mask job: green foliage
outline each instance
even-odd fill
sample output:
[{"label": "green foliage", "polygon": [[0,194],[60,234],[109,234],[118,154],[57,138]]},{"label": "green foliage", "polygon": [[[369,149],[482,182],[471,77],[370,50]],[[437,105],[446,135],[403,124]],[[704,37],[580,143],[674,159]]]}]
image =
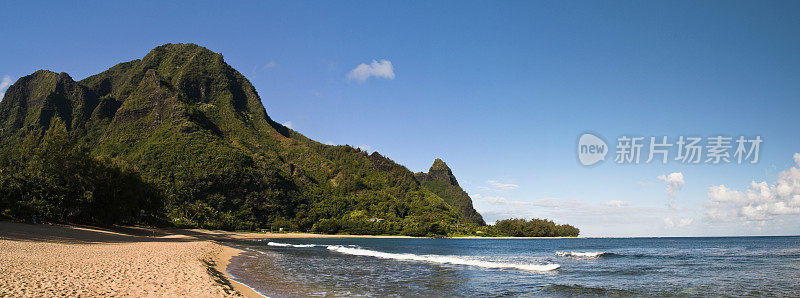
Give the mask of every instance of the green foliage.
[{"label": "green foliage", "polygon": [[468,194],[459,186],[457,181],[451,170],[442,160],[437,158],[430,168],[428,173],[416,173],[415,176],[423,186],[438,196],[442,198],[460,214],[465,223],[474,223],[480,225],[485,225],[483,218],[473,207],[472,201]]},{"label": "green foliage", "polygon": [[558,226],[552,221],[544,219],[532,219],[528,221],[520,218],[508,219],[497,221],[495,225],[489,227],[481,232],[489,236],[527,237],[578,237],[580,230],[570,225],[563,224]]},{"label": "green foliage", "polygon": [[4,217],[28,220],[34,219],[64,222],[73,222],[106,225],[118,223],[151,223],[159,219],[152,216],[158,214],[161,201],[155,188],[141,180],[139,176],[109,162],[104,162],[91,157],[85,147],[72,147],[67,138],[65,126],[59,118],[54,118],[50,127],[41,138],[33,137],[27,142],[26,147],[12,155],[4,154],[0,163],[0,212]]},{"label": "green foliage", "polygon": [[431,169],[432,178],[421,182],[408,169],[377,153],[370,154],[350,146],[327,146],[309,139],[270,119],[255,89],[245,77],[225,63],[222,56],[194,44],[168,44],[155,48],[142,59],[119,64],[104,72],[75,83],[67,74],[42,71],[24,77],[8,88],[0,110],[0,212],[5,217],[28,219],[35,216],[55,221],[107,224],[143,222],[157,222],[174,226],[237,230],[277,229],[354,234],[402,234],[416,236],[436,236],[473,231],[484,222],[445,164],[439,160]]}]

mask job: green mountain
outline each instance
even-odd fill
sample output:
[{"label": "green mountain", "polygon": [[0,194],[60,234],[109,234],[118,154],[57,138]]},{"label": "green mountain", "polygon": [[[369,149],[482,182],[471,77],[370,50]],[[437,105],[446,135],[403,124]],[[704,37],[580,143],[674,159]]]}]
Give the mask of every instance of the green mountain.
[{"label": "green mountain", "polygon": [[[349,146],[328,146],[312,140],[272,120],[268,115],[254,87],[245,77],[226,63],[222,55],[193,44],[167,44],[154,49],[141,59],[119,64],[101,73],[76,82],[67,74],[41,70],[20,79],[8,88],[0,107],[0,216],[27,219],[33,217],[56,221],[99,223],[104,224],[155,221],[177,226],[234,229],[282,228],[330,233],[440,235],[462,222],[482,222],[466,196],[451,196],[449,188],[443,189],[436,183],[426,183],[430,188],[422,186],[411,171],[376,152],[371,154]],[[474,213],[464,213],[466,205]]]},{"label": "green mountain", "polygon": [[472,201],[468,194],[460,187],[450,168],[442,160],[437,158],[432,165],[427,173],[419,172],[414,175],[422,185],[443,199],[458,212],[465,221],[481,225],[485,225],[483,218],[473,207]]}]

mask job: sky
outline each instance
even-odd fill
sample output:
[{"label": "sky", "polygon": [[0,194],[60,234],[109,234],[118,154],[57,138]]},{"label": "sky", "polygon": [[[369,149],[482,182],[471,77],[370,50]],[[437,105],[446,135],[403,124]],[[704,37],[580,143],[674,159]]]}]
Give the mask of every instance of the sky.
[{"label": "sky", "polygon": [[[57,2],[1,0],[0,5],[0,92],[19,78],[40,69],[69,73],[77,81],[121,62],[141,58],[154,47],[166,43],[194,42],[224,55],[225,61],[252,80],[270,117],[315,140],[331,144],[347,144],[378,152],[414,171],[427,171],[435,158],[444,159],[487,222],[510,217],[546,218],[580,227],[583,236],[616,236],[800,235],[800,154],[800,128],[797,124],[800,99],[800,2],[794,1],[300,1],[217,1]],[[733,137],[732,158],[738,137],[761,138],[757,162],[687,163],[675,160],[679,137],[700,137],[705,155],[709,137]],[[578,161],[578,139],[588,132],[605,142],[608,155],[598,163],[587,167]],[[644,137],[641,163],[616,163],[615,158],[622,137]],[[668,163],[646,162],[650,137],[666,136],[672,145]]]}]

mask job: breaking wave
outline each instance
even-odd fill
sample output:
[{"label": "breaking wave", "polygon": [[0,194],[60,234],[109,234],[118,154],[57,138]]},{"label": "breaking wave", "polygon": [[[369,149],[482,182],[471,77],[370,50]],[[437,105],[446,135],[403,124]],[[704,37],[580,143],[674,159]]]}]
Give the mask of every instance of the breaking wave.
[{"label": "breaking wave", "polygon": [[406,260],[421,261],[444,264],[449,264],[473,266],[488,268],[505,268],[535,271],[551,271],[559,268],[560,264],[525,264],[476,260],[468,259],[456,256],[432,255],[419,255],[407,253],[390,253],[370,250],[366,249],[349,247],[335,245],[327,246],[328,250],[334,251],[345,254],[361,256],[369,256],[378,258],[400,260]]},{"label": "breaking wave", "polygon": [[570,252],[562,251],[557,251],[555,254],[559,256],[566,257],[588,258],[596,258],[604,256],[611,255],[611,253],[603,252],[582,252],[568,251]]},{"label": "breaking wave", "polygon": [[269,242],[266,244],[270,246],[285,247],[292,247],[301,248],[314,247],[317,245],[311,244],[291,244],[275,242]]}]

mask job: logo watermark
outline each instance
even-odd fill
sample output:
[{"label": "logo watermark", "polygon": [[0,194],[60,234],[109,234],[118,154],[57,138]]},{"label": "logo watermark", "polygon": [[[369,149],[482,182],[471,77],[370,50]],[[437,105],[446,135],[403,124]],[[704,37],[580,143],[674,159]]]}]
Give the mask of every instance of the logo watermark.
[{"label": "logo watermark", "polygon": [[[739,164],[749,163],[753,164],[758,163],[760,147],[764,140],[759,135],[749,138],[742,136],[734,137],[719,135],[706,137],[690,136],[681,136],[671,139],[667,136],[653,136],[649,137],[623,136],[616,139],[614,162],[618,164],[635,164],[657,162],[665,164],[671,161],[687,164],[708,164],[713,165],[734,163]],[[577,151],[579,160],[582,165],[589,166],[605,160],[607,152],[611,150],[602,139],[596,135],[589,133],[583,133],[579,138]]]},{"label": "logo watermark", "polygon": [[578,158],[581,164],[588,166],[593,165],[604,160],[609,150],[605,142],[600,138],[590,133],[584,133],[579,137],[578,144]]}]

